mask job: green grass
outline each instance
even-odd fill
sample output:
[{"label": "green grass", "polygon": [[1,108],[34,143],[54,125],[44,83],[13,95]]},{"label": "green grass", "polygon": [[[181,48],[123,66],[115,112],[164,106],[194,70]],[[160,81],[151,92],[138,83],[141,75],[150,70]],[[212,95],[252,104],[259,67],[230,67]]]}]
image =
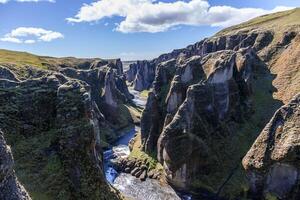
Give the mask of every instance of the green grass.
[{"label": "green grass", "polygon": [[239,31],[247,29],[249,30],[254,28],[258,28],[259,27],[260,29],[267,28],[272,28],[284,30],[287,26],[298,25],[300,25],[300,8],[296,8],[296,9],[265,15],[255,18],[244,23],[237,25],[224,29],[215,35],[219,36],[229,34],[234,31]]},{"label": "green grass", "polygon": [[21,67],[25,65],[35,66],[36,67],[44,69],[48,69],[47,68],[44,63],[46,63],[46,61],[40,57],[36,55],[25,52],[21,52],[13,51],[8,50],[0,49],[0,64],[10,64],[18,66],[16,67]]},{"label": "green grass", "polygon": [[56,191],[60,191],[64,187],[62,182],[65,182],[65,176],[62,169],[62,164],[60,159],[57,155],[49,156],[51,157],[43,156],[42,152],[46,149],[51,147],[51,144],[57,140],[57,135],[55,130],[51,130],[28,138],[22,137],[17,138],[12,135],[7,135],[7,138],[11,141],[12,139],[15,144],[13,148],[13,152],[15,159],[16,166],[15,167],[17,175],[19,179],[24,185],[32,197],[33,200],[49,200],[56,196]]},{"label": "green grass", "polygon": [[152,156],[151,156],[144,152],[139,149],[133,149],[133,150],[130,155],[130,158],[135,158],[141,160],[146,160],[147,165],[148,163],[149,169],[155,169],[158,163],[158,161]]},{"label": "green grass", "polygon": [[32,192],[30,195],[33,200],[35,199],[38,200],[52,200],[52,198],[47,195],[43,193],[36,192]]},{"label": "green grass", "polygon": [[140,93],[141,97],[147,98],[149,94],[150,90],[144,90]]},{"label": "green grass", "polygon": [[129,159],[136,159],[144,161],[148,165],[149,169],[149,170],[154,169],[159,170],[157,171],[163,170],[163,166],[160,164],[156,158],[156,155],[150,155],[145,152],[141,150],[141,135],[139,132],[135,140],[135,143],[133,144],[133,148],[129,156]]},{"label": "green grass", "polygon": [[278,198],[274,195],[270,193],[267,193],[265,197],[266,200],[277,200]]},{"label": "green grass", "polygon": [[55,70],[60,66],[62,65],[76,68],[80,66],[85,66],[88,64],[86,63],[91,63],[94,61],[101,61],[105,62],[110,60],[103,60],[99,58],[84,58],[66,57],[56,58],[58,57],[41,56],[35,55],[27,52],[15,51],[0,49],[0,65],[10,65],[14,66],[14,71],[19,70],[21,70],[25,68],[25,66],[30,66],[35,67],[39,69],[44,69]]},{"label": "green grass", "polygon": [[118,111],[118,125],[117,123],[115,127],[118,131],[118,129],[125,129],[123,128],[127,127],[132,124],[133,120],[130,112],[128,108],[123,104],[119,104]]}]

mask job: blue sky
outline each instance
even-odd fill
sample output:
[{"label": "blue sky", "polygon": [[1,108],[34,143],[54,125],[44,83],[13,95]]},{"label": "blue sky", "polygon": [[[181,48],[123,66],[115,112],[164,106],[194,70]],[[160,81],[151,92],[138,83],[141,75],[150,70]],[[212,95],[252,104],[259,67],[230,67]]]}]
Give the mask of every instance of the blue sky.
[{"label": "blue sky", "polygon": [[246,1],[228,0],[163,0],[159,1],[145,0],[103,0],[99,1],[85,0],[34,0],[39,2],[20,2],[32,0],[0,0],[0,48],[22,51],[26,51],[40,55],[59,56],[93,57],[110,58],[120,57],[125,60],[144,59],[152,58],[176,48],[181,48],[207,37],[227,26],[238,23],[258,15],[284,9],[300,6],[300,0],[250,0]]}]

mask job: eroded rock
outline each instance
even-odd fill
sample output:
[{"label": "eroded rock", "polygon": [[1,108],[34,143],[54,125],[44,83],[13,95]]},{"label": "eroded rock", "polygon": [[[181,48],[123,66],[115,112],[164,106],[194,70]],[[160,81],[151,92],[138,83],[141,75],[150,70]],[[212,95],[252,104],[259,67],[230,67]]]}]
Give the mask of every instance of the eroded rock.
[{"label": "eroded rock", "polygon": [[11,150],[9,146],[7,145],[2,132],[0,130],[0,199],[3,200],[31,200],[31,198],[30,197],[25,189],[18,180],[15,174],[13,167],[14,166],[14,162]]},{"label": "eroded rock", "polygon": [[249,180],[251,184],[251,189],[255,198],[261,198],[269,193],[280,199],[296,199],[300,198],[298,189],[299,179],[299,168],[298,164],[299,160],[299,150],[300,116],[300,95],[298,94],[286,105],[277,110],[273,117],[260,134],[246,155],[243,160],[243,165],[248,175]]}]

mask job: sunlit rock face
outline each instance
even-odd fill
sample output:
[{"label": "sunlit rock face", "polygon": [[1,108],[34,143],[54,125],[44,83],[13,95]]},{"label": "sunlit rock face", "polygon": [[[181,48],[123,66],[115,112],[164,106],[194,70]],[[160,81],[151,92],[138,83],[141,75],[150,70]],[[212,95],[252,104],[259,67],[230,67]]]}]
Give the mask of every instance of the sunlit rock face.
[{"label": "sunlit rock face", "polygon": [[255,198],[259,199],[271,194],[280,199],[299,199],[299,190],[297,189],[299,182],[299,166],[298,164],[299,160],[300,122],[300,94],[298,94],[289,103],[277,110],[273,117],[260,134],[243,160],[243,165],[247,172],[249,180],[251,184],[251,190]]},{"label": "sunlit rock face", "polygon": [[[252,47],[255,51],[258,51],[269,45],[272,42],[274,33],[271,31],[254,31],[250,33],[242,33],[219,36],[204,39],[194,44],[181,49],[176,49],[169,53],[163,54],[156,58],[152,60],[148,61],[138,61],[135,63],[131,64],[129,69],[126,73],[126,77],[129,82],[134,82],[134,86],[136,90],[140,91],[149,88],[154,80],[154,76],[153,69],[155,71],[159,64],[163,62],[168,61],[172,59],[176,59],[183,55],[188,58],[196,55],[199,56],[204,56],[210,53],[225,50],[234,50],[236,51],[242,48]],[[183,81],[187,75],[186,73],[183,77]],[[289,36],[292,37],[293,35]]]},{"label": "sunlit rock face", "polygon": [[[210,55],[210,58],[204,58],[197,66],[203,70],[194,76],[202,77],[203,82],[192,85],[187,89],[186,97],[183,103],[180,102],[180,107],[171,121],[163,130],[158,141],[158,158],[164,165],[167,170],[167,176],[171,182],[181,187],[186,187],[193,182],[195,175],[200,176],[203,168],[212,165],[214,161],[206,158],[213,156],[207,141],[211,137],[210,133],[216,132],[226,135],[225,127],[220,126],[223,121],[236,118],[238,120],[242,114],[242,110],[247,109],[240,106],[243,104],[239,96],[238,75],[235,78],[232,71],[236,69],[236,56],[235,52],[226,51],[224,52],[219,52],[214,55]],[[211,62],[208,66],[207,62]]]},{"label": "sunlit rock face", "polygon": [[138,61],[129,65],[129,69],[126,72],[126,77],[127,81],[132,82],[133,86],[136,91],[141,91],[146,90],[150,88],[154,79],[155,73],[155,63],[151,61],[143,60],[145,61]]},{"label": "sunlit rock face", "polygon": [[[240,165],[240,161],[256,137],[254,131],[258,133],[262,129],[273,114],[282,104],[279,100],[291,99],[292,94],[299,92],[297,71],[299,70],[296,55],[299,55],[299,34],[293,30],[299,30],[298,26],[287,28],[286,32],[276,32],[272,28],[239,30],[235,29],[222,31],[214,36],[182,49],[175,50],[170,53],[162,55],[152,61],[155,65],[155,77],[152,85],[153,89],[149,96],[141,121],[142,149],[153,155],[157,155],[158,160],[163,164],[168,181],[179,188],[191,189],[196,191],[204,188],[227,197],[242,195],[244,186],[237,186],[235,180],[243,181],[243,185],[247,184]],[[254,178],[259,179],[259,175],[255,174]]]},{"label": "sunlit rock face", "polygon": [[221,156],[218,152],[227,150],[223,141],[230,141],[235,127],[247,116],[251,114],[252,104],[250,98],[252,91],[251,83],[253,72],[261,63],[255,52],[252,48],[244,48],[237,51],[231,50],[226,50],[210,53],[204,56],[195,56],[189,57],[183,56],[161,63],[157,66],[155,79],[153,83],[153,92],[149,94],[147,104],[142,116],[141,125],[142,141],[144,151],[151,153],[156,152],[159,162],[163,164],[166,174],[167,180],[173,185],[182,189],[186,189],[195,187],[195,183],[205,177],[214,176],[219,167],[223,165]]}]

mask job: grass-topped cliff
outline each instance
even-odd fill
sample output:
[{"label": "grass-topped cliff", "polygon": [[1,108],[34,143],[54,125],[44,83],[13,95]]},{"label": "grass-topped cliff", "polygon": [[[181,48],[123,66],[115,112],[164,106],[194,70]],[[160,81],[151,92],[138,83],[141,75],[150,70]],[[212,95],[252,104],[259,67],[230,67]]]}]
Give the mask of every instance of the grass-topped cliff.
[{"label": "grass-topped cliff", "polygon": [[43,59],[39,56],[25,52],[9,51],[11,50],[0,49],[0,64],[10,64],[15,65],[19,67],[26,65],[29,65],[45,69],[48,68],[44,65],[46,64],[46,60]]},{"label": "grass-topped cliff", "polygon": [[[58,58],[39,56],[23,52],[18,52],[0,49],[0,128],[4,133],[4,137],[11,147],[15,163],[14,168],[19,179],[26,189],[33,200],[76,199],[122,199],[121,195],[106,183],[102,167],[102,148],[118,138],[120,129],[133,125],[133,119],[129,109],[135,109],[131,102],[131,96],[128,91],[125,81],[122,77],[122,62],[118,59],[114,60],[66,58]],[[112,112],[115,117],[111,117]]]},{"label": "grass-topped cliff", "polygon": [[220,36],[229,34],[233,34],[235,32],[240,32],[244,31],[257,30],[257,29],[262,30],[275,30],[279,32],[285,32],[287,27],[299,26],[300,22],[299,23],[300,15],[300,8],[290,10],[281,12],[279,12],[265,15],[255,18],[244,23],[239,24],[228,28],[226,28],[217,33],[215,36]]}]

